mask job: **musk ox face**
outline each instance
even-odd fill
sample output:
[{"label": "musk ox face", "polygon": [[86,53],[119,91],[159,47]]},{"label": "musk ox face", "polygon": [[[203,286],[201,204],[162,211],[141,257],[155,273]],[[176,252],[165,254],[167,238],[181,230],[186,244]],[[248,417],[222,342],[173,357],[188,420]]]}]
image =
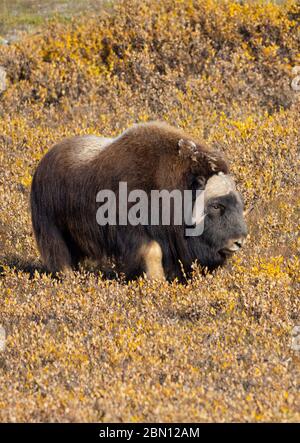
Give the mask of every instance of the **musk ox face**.
[{"label": "musk ox face", "polygon": [[229,194],[209,199],[205,206],[205,211],[206,215],[204,223],[203,240],[212,248],[222,255],[227,256],[239,250],[243,245],[247,234],[247,230],[243,215],[243,205],[240,196],[236,193],[230,192]]},{"label": "musk ox face", "polygon": [[193,248],[197,259],[201,265],[213,269],[224,263],[227,258],[240,249],[243,245],[247,236],[247,227],[244,218],[244,206],[241,196],[236,190],[234,182],[231,177],[222,173],[214,175],[208,180],[204,190],[204,214],[200,212],[200,216],[195,213],[195,209],[197,205],[197,198],[194,207],[194,219],[196,224],[203,222],[203,232],[198,238],[194,238],[194,243]]}]

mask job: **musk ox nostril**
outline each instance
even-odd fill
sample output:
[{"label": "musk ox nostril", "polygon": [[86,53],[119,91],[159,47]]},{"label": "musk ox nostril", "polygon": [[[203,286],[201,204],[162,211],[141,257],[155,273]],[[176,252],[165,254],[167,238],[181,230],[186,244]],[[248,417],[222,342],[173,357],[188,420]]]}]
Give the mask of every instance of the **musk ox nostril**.
[{"label": "musk ox nostril", "polygon": [[235,241],[235,243],[240,249],[242,246],[242,241],[238,240],[240,241]]}]

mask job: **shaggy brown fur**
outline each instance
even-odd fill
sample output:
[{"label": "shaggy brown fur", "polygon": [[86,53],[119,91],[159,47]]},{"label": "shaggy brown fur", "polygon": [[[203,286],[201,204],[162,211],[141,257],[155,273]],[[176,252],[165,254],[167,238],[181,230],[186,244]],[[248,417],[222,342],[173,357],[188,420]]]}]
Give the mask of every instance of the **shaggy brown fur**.
[{"label": "shaggy brown fur", "polygon": [[34,175],[31,193],[32,222],[37,244],[44,263],[51,272],[61,271],[77,265],[82,258],[89,257],[96,260],[101,260],[105,257],[115,259],[119,270],[124,272],[130,278],[145,272],[151,277],[162,277],[163,272],[172,277],[180,275],[180,267],[190,268],[193,258],[185,239],[182,226],[99,226],[96,221],[96,213],[97,209],[96,196],[101,189],[111,189],[118,195],[119,182],[127,182],[128,190],[141,189],[150,194],[151,190],[195,189],[201,179],[204,185],[210,176],[220,171],[227,173],[229,168],[220,153],[212,152],[183,131],[159,122],[134,125],[117,138],[106,141],[102,137],[88,136],[69,138],[54,146],[42,159]]}]

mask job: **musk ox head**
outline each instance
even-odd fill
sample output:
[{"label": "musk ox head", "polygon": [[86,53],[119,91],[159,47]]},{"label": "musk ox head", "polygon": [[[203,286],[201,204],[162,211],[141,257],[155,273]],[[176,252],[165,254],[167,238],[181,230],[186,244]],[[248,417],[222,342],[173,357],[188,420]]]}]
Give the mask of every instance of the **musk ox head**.
[{"label": "musk ox head", "polygon": [[204,193],[205,207],[205,217],[203,237],[208,244],[222,255],[229,255],[240,249],[244,243],[247,233],[247,229],[243,214],[244,210],[243,203],[240,194],[237,192],[232,178],[221,173],[211,177],[207,182]]},{"label": "musk ox head", "polygon": [[[209,178],[204,189],[204,210],[198,210],[199,202],[197,197],[195,201],[193,211],[193,220],[196,225],[203,223],[203,232],[198,236],[187,240],[192,251],[193,258],[198,260],[201,265],[211,270],[223,264],[228,257],[239,250],[244,244],[247,234],[247,227],[244,218],[244,205],[240,194],[236,189],[233,179],[228,175],[221,172]],[[203,195],[201,202],[203,207]]]}]

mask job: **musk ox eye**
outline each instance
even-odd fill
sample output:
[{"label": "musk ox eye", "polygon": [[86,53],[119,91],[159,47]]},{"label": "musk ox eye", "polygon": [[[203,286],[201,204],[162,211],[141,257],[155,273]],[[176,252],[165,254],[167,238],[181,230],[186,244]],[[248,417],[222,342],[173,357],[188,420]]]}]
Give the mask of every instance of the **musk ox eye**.
[{"label": "musk ox eye", "polygon": [[214,203],[210,205],[210,207],[213,213],[223,213],[225,209],[225,208],[222,204],[216,203]]}]

